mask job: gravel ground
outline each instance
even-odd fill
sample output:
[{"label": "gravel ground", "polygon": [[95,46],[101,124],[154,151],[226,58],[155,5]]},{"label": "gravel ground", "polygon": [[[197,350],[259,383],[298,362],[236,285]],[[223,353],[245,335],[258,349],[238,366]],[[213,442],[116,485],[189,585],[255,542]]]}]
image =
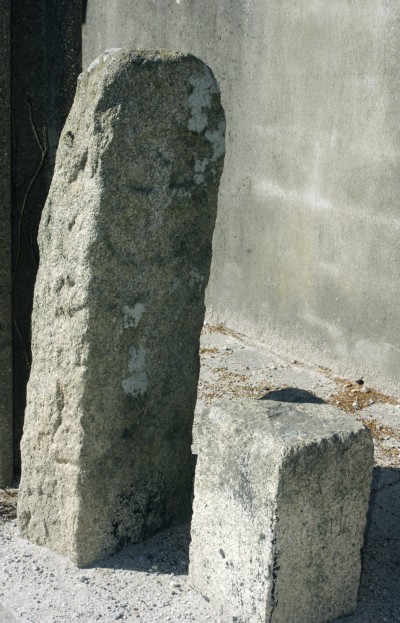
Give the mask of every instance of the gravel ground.
[{"label": "gravel ground", "polygon": [[[352,413],[369,427],[374,439],[376,463],[363,559],[363,572],[358,610],[354,615],[337,621],[343,623],[363,623],[400,622],[400,409],[398,401],[368,386],[368,379],[339,380],[325,368],[312,368],[270,352],[263,347],[221,327],[206,326],[202,338],[201,352],[202,364],[194,430],[194,452],[198,451],[196,436],[196,424],[204,406],[214,400],[242,398],[294,401],[330,402]],[[203,623],[220,621],[210,604],[190,587],[187,576],[188,562],[189,525],[167,530],[142,544],[131,546],[119,553],[84,570],[75,568],[67,559],[51,551],[34,545],[19,537],[14,517],[17,490],[0,492],[0,623],[72,623],[76,621],[110,623],[116,621],[151,623]]]}]

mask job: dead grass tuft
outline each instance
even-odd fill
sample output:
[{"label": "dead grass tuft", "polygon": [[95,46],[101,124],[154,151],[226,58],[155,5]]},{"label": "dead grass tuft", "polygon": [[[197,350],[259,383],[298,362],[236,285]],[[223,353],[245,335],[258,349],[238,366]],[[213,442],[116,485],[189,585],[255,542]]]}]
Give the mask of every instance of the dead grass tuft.
[{"label": "dead grass tuft", "polygon": [[231,336],[240,341],[242,341],[242,337],[239,334],[232,330],[222,325],[204,325],[203,332],[206,333],[218,333]]},{"label": "dead grass tuft", "polygon": [[220,352],[218,348],[216,347],[201,347],[200,350],[200,354],[203,355],[211,354],[215,354]]}]

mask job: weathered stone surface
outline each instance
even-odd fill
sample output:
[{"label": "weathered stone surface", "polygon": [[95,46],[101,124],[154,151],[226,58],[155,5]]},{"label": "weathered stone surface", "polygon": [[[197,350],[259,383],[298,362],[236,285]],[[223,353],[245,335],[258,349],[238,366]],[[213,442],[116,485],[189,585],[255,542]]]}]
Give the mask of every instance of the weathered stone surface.
[{"label": "weathered stone surface", "polygon": [[200,437],[200,449],[196,473],[190,556],[190,574],[193,585],[214,603],[225,621],[243,623],[323,623],[352,612],[356,606],[361,564],[360,550],[362,546],[373,467],[373,445],[369,432],[352,417],[332,407],[324,405],[243,401],[236,403],[220,403],[204,414]]},{"label": "weathered stone surface", "polygon": [[187,518],[190,506],[191,432],[199,368],[199,337],[204,315],[204,291],[208,278],[219,181],[223,163],[225,122],[217,85],[209,68],[194,57],[173,52],[110,50],[97,59],[80,78],[75,101],[60,140],[53,183],[42,218],[39,239],[41,259],[35,293],[33,320],[33,364],[28,389],[28,402],[22,447],[23,469],[19,507],[19,523],[23,536],[64,553],[81,567],[129,542],[139,541],[167,524]]},{"label": "weathered stone surface", "polygon": [[1,98],[0,113],[0,168],[1,172],[0,183],[0,319],[0,470],[0,486],[10,485],[13,475],[13,416],[12,393],[12,312],[11,229],[11,84],[10,68],[11,54],[10,19],[11,8],[9,0],[0,0],[0,94]]}]

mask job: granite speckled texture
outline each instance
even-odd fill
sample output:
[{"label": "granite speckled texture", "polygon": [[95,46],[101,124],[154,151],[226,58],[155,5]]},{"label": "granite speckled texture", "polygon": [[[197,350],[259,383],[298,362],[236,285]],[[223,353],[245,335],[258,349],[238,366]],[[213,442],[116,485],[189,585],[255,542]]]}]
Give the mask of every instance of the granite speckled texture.
[{"label": "granite speckled texture", "polygon": [[76,99],[61,136],[53,182],[42,217],[39,236],[41,260],[35,291],[33,318],[33,360],[22,448],[23,467],[19,505],[19,524],[22,534],[38,544],[46,545],[68,556],[81,567],[127,544],[140,541],[165,526],[187,519],[190,511],[191,435],[199,368],[199,338],[204,316],[204,290],[208,280],[219,182],[223,164],[225,120],[218,87],[210,69],[195,57],[172,52],[155,51],[107,50],[79,78]]},{"label": "granite speckled texture", "polygon": [[194,506],[191,532],[190,565],[191,582],[211,603],[224,621],[243,623],[323,623],[353,612],[356,607],[361,568],[361,556],[373,468],[373,445],[369,431],[347,414],[327,405],[248,400],[214,404],[201,418],[198,431],[199,454],[196,472]]}]

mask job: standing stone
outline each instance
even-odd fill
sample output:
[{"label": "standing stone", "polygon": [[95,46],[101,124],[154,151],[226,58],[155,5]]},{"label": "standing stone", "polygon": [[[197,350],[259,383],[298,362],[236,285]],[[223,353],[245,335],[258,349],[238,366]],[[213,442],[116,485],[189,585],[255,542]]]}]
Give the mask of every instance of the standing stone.
[{"label": "standing stone", "polygon": [[33,359],[22,447],[23,470],[19,506],[19,524],[22,534],[36,543],[46,545],[70,557],[79,567],[108,555],[124,545],[144,539],[161,528],[186,519],[190,513],[191,433],[199,369],[199,338],[204,316],[204,290],[208,280],[219,182],[223,164],[225,120],[218,87],[209,68],[195,57],[174,52],[109,50],[93,62],[79,80],[75,101],[61,137],[53,182],[41,222],[39,240],[41,259],[35,291],[33,319]]},{"label": "standing stone", "polygon": [[1,172],[0,183],[0,275],[0,398],[0,488],[10,484],[13,476],[13,416],[12,393],[12,309],[11,230],[11,80],[10,71],[11,57],[10,18],[11,8],[9,0],[0,0],[0,150],[0,168]]},{"label": "standing stone", "polygon": [[369,431],[349,415],[327,405],[243,401],[236,403],[222,403],[211,408],[201,420],[190,550],[190,574],[193,585],[210,600],[224,621],[243,623],[324,623],[355,611],[361,568],[361,556],[373,467],[373,445]]}]

